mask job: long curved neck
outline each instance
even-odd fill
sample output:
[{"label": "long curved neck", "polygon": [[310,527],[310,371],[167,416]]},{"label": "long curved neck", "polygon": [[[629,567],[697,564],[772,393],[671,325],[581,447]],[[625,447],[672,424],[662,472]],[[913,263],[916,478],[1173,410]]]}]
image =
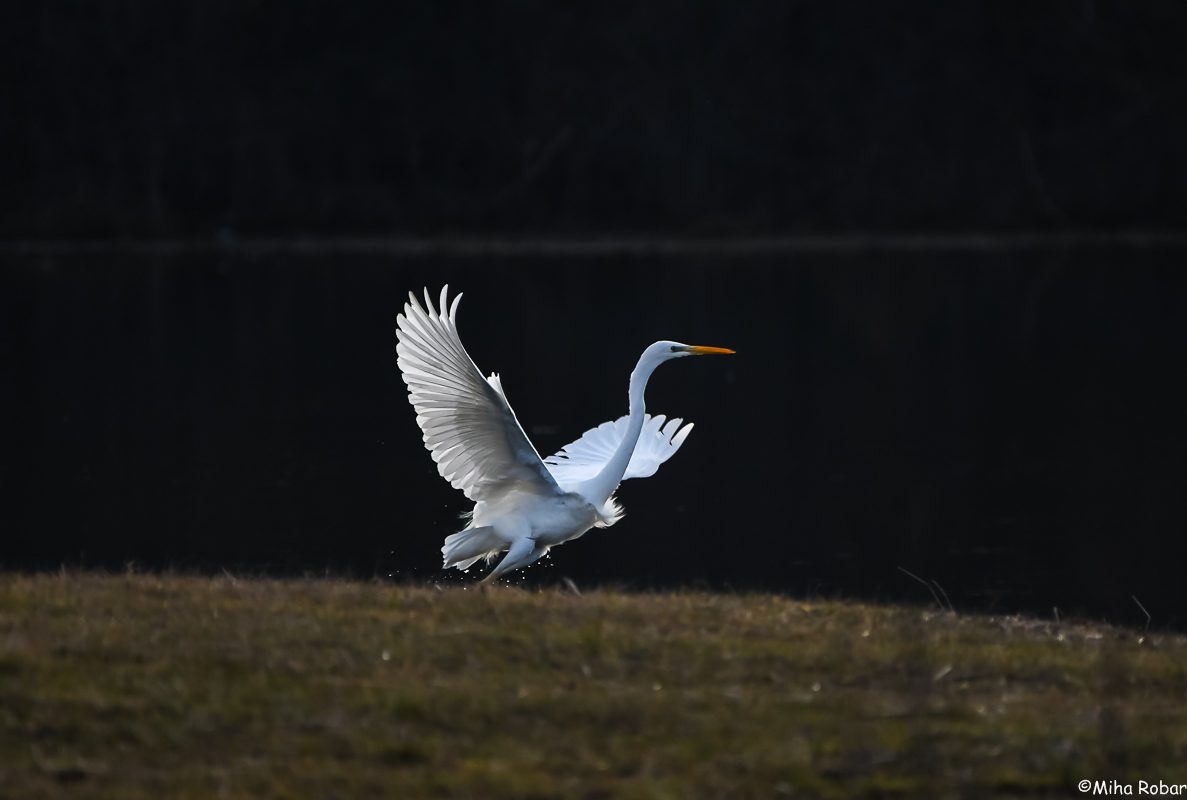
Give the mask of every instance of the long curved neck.
[{"label": "long curved neck", "polygon": [[626,430],[620,443],[612,456],[600,472],[594,477],[585,482],[582,492],[586,499],[600,508],[607,502],[623,478],[632,456],[644,422],[645,413],[644,392],[648,379],[660,362],[643,354],[630,377],[629,392],[629,416]]}]

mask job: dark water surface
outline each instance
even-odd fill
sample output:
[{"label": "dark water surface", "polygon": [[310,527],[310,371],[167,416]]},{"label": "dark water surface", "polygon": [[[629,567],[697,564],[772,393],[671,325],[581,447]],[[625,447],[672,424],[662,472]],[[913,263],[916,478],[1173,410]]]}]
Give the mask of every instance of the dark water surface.
[{"label": "dark water surface", "polygon": [[224,565],[287,572],[324,569],[440,579],[439,547],[469,504],[440,478],[421,441],[395,362],[393,324],[408,289],[447,283],[466,294],[458,314],[461,334],[480,369],[499,372],[520,419],[542,453],[551,453],[592,426],[626,412],[627,377],[642,349],[657,338],[735,348],[737,356],[686,360],[661,367],[648,387],[648,409],[698,423],[684,448],[652,478],[628,482],[619,493],[629,513],[617,526],[563,546],[526,574],[529,581],[615,582],[638,588],[699,584],[930,603],[931,594],[898,567],[940,584],[958,609],[1082,613],[1144,625],[1135,594],[1159,625],[1182,625],[1187,613],[1181,573],[1187,563],[1186,279],[1182,250],[1096,247],[989,252],[884,252],[725,256],[482,257],[220,253],[0,255],[0,560],[7,567],[57,568],[60,563],[215,570]]}]

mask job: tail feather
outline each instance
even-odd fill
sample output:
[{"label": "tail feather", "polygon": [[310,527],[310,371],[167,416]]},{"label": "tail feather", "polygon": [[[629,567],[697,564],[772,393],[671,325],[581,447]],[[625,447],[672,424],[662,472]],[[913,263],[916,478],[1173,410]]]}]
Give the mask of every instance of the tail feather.
[{"label": "tail feather", "polygon": [[452,566],[462,570],[467,569],[483,557],[490,559],[507,548],[508,543],[496,535],[493,527],[483,526],[464,530],[447,537],[442,548],[444,567],[448,568]]}]

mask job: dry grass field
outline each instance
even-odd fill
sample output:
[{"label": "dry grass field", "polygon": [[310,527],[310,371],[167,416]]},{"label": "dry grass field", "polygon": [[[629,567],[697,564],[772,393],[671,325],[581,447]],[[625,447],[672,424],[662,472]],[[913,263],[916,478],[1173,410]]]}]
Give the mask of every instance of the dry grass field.
[{"label": "dry grass field", "polygon": [[923,609],[809,601],[764,594],[573,592],[407,586],[340,580],[80,574],[0,576],[0,798],[29,798],[538,798],[681,798],[1077,796],[1079,779],[1187,783],[1187,640],[1176,635],[1006,617],[966,616]]}]

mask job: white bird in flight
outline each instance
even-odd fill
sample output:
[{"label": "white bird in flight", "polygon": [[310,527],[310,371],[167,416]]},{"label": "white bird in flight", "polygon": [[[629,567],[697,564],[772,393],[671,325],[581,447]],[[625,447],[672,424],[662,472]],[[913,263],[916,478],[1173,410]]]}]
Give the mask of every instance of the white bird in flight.
[{"label": "white bird in flight", "polygon": [[645,349],[629,379],[629,414],[592,429],[551,457],[542,460],[527,437],[508,402],[497,373],[484,378],[464,348],[455,325],[460,292],[446,311],[448,285],[444,287],[436,310],[426,288],[424,308],[413,293],[397,320],[397,357],[425,443],[442,476],[475,503],[467,528],[444,539],[444,566],[465,570],[484,557],[489,561],[505,550],[507,554],[484,580],[489,581],[512,570],[528,566],[548,552],[551,547],[579,537],[593,527],[610,527],[624,514],[613,495],[622,480],[650,476],[679,449],[694,425],[645,414],[644,389],[654,369],[664,361],[700,354],[730,354],[732,350],[659,341]]}]

